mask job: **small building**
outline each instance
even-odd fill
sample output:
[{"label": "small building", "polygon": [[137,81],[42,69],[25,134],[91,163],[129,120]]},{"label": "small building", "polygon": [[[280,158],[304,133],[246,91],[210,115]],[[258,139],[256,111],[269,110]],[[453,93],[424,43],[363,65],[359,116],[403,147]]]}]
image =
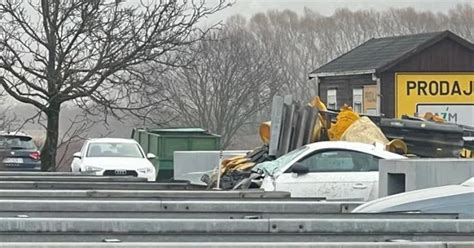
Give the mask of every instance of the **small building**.
[{"label": "small building", "polygon": [[383,115],[387,117],[399,117],[404,114],[413,115],[417,113],[431,112],[439,114],[449,121],[463,124],[474,125],[474,44],[449,31],[442,32],[428,33],[371,39],[310,73],[310,78],[318,79],[318,91],[322,100],[327,103],[329,109],[338,109],[344,104],[352,105],[353,109],[360,113]]}]

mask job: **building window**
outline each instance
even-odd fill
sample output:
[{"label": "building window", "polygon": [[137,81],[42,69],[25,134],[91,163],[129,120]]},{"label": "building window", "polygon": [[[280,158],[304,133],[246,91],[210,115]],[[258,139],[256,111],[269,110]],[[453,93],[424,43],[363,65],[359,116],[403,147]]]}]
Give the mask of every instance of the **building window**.
[{"label": "building window", "polygon": [[361,88],[356,88],[358,89],[353,89],[353,110],[358,113],[363,113],[363,89]]},{"label": "building window", "polygon": [[336,110],[337,108],[337,94],[336,89],[328,89],[327,94],[327,99],[328,109],[331,109]]}]

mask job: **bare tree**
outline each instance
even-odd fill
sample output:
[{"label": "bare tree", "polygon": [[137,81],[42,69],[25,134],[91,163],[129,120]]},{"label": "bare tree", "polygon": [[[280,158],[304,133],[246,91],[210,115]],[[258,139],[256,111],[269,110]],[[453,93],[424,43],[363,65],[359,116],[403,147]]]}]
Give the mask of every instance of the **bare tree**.
[{"label": "bare tree", "polygon": [[58,143],[59,116],[62,104],[72,102],[90,111],[95,107],[107,115],[118,110],[136,111],[153,104],[143,102],[142,94],[149,92],[141,79],[144,73],[151,71],[155,67],[178,67],[183,65],[182,54],[188,51],[186,47],[202,38],[207,30],[199,30],[196,25],[203,18],[225,7],[224,0],[220,0],[217,5],[211,7],[203,1],[141,1],[136,4],[122,3],[125,1],[93,0],[39,0],[26,3],[22,0],[5,0],[0,3],[0,83],[8,94],[17,100],[34,106],[46,116],[46,140],[42,152],[42,171],[55,167],[56,150]]},{"label": "bare tree", "polygon": [[470,41],[474,43],[474,9],[473,5],[466,3],[462,4],[458,4],[455,9],[451,9],[449,12],[448,19],[449,26],[448,28],[452,30],[456,33]]},{"label": "bare tree", "polygon": [[195,59],[189,66],[170,73],[166,79],[167,83],[167,93],[170,100],[168,107],[177,113],[176,121],[186,126],[199,126],[216,133],[222,135],[222,147],[226,148],[231,142],[235,134],[246,122],[251,121],[256,112],[268,105],[278,88],[271,58],[259,46],[254,37],[246,28],[245,22],[242,17],[236,16],[225,23],[229,24],[223,30],[210,33],[205,40],[199,42],[197,49],[200,51]]}]

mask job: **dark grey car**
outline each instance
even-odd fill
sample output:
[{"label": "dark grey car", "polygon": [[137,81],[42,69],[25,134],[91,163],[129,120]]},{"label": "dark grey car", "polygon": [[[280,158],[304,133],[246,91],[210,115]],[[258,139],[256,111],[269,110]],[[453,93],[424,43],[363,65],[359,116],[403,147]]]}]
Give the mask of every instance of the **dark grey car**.
[{"label": "dark grey car", "polygon": [[40,153],[38,149],[34,143],[32,137],[28,135],[20,133],[0,133],[0,170],[5,171],[37,171],[41,170]]}]

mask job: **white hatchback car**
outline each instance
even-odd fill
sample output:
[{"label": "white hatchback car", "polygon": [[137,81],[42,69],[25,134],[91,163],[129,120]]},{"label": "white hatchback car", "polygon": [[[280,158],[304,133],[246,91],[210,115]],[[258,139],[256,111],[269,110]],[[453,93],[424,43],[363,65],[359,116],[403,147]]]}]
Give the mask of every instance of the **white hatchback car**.
[{"label": "white hatchback car", "polygon": [[383,147],[360,143],[339,141],[329,141],[325,142],[318,142],[303,146],[280,157],[276,160],[262,163],[253,168],[254,171],[263,171],[265,176],[260,187],[266,191],[283,191],[290,192],[292,197],[323,197],[327,199],[338,200],[361,200],[365,201],[372,200],[378,197],[378,161],[381,159],[407,159],[404,156],[383,150]]},{"label": "white hatchback car", "polygon": [[100,138],[96,139],[90,139],[85,142],[80,152],[75,153],[71,166],[71,172],[85,172],[97,175],[110,176],[133,176],[146,178],[149,181],[155,181],[157,173],[154,166],[149,160],[155,158],[154,154],[148,153],[146,156],[142,148],[135,140],[129,139],[107,138]]}]

